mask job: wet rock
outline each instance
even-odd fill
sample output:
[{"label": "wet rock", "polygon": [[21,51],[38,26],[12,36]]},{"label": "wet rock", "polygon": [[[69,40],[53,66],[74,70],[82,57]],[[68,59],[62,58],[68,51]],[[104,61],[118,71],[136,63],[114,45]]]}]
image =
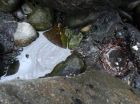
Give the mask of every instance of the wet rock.
[{"label": "wet rock", "polygon": [[122,48],[118,45],[114,46],[110,44],[108,45],[111,45],[104,48],[103,49],[102,51],[101,49],[100,61],[101,59],[101,65],[104,67],[102,68],[106,70],[105,71],[115,76],[119,76],[119,77],[127,75],[127,74],[129,71],[134,69],[134,65],[132,61],[130,60],[128,56],[129,56],[128,52],[126,51],[129,51]]},{"label": "wet rock", "polygon": [[2,104],[16,104],[14,103],[23,104],[29,103],[32,104],[46,104],[46,103],[50,104],[54,104],[59,102],[61,104],[78,104],[76,103],[91,104],[139,104],[140,102],[139,94],[134,93],[132,89],[128,86],[121,82],[121,80],[117,79],[106,74],[98,71],[90,71],[75,77],[64,78],[64,77],[43,78],[34,80],[24,81],[14,81],[2,83],[0,83],[0,100]]},{"label": "wet rock", "polygon": [[50,76],[63,76],[76,75],[82,73],[84,70],[84,63],[81,57],[77,55],[73,54],[67,58],[64,62],[62,62],[56,66],[53,70],[49,75]]},{"label": "wet rock", "polygon": [[56,25],[50,30],[44,33],[44,34],[47,38],[49,40],[53,43],[59,46],[66,48],[74,49],[74,48],[78,47],[83,38],[83,34],[78,30],[79,31],[72,29],[70,29],[59,26],[59,25],[60,24]]},{"label": "wet rock", "polygon": [[67,46],[67,36],[65,34],[65,29],[63,27],[62,28],[60,24],[56,24],[58,25],[55,25],[52,27],[53,28],[48,31],[44,32],[44,36],[50,41],[56,45],[58,45],[58,46],[66,48]]},{"label": "wet rock", "polygon": [[135,21],[138,26],[139,30],[140,28],[140,19],[139,21],[140,15],[140,4],[136,6],[134,10],[134,15],[133,16]]},{"label": "wet rock", "polygon": [[84,0],[75,0],[69,1],[71,0],[64,1],[60,0],[56,1],[50,0],[39,0],[41,1],[36,0],[32,0],[32,2],[36,2],[35,3],[40,5],[43,6],[48,6],[63,12],[71,13],[74,12],[72,13],[76,12],[75,13],[78,11],[82,11],[89,10],[90,7],[90,11],[92,7],[93,8],[96,10],[100,10],[101,12],[104,8],[105,9],[107,3],[106,0],[99,1],[93,0],[88,0],[90,1]]},{"label": "wet rock", "polygon": [[130,24],[126,24],[127,30],[128,28],[130,38],[129,43],[130,41],[130,47],[133,59],[134,62],[138,69],[139,72],[140,64],[140,43],[139,45],[140,41],[140,31]]},{"label": "wet rock", "polygon": [[[140,74],[138,72],[134,71],[130,73],[122,79],[122,80],[130,86],[134,88],[134,90],[136,90],[135,94],[136,93],[140,93]],[[135,68],[135,70],[136,70],[136,69]]]},{"label": "wet rock", "polygon": [[27,0],[21,7],[22,12],[26,15],[28,15],[32,13],[35,8],[35,6],[32,6],[34,5],[29,2]]},{"label": "wet rock", "polygon": [[73,1],[69,0],[65,1],[61,0],[56,1],[50,0],[39,0],[41,1],[35,0],[30,0],[34,3],[38,5],[42,5],[40,6],[45,7],[47,6],[55,9],[65,14],[66,16],[65,25],[73,28],[81,26],[84,26],[88,24],[89,23],[96,21],[97,18],[101,18],[98,16],[102,14],[102,15],[107,14],[106,10],[113,10],[114,12],[114,8],[120,8],[124,10],[126,10],[128,6],[131,2],[136,1],[136,0],[119,0],[100,0],[102,1],[94,0],[71,0]]},{"label": "wet rock", "polygon": [[35,3],[40,5],[43,6],[48,6],[56,9],[63,12],[70,14],[75,14],[79,12],[84,11],[86,12],[90,10],[93,11],[102,11],[108,8],[109,6],[110,8],[115,7],[113,8],[122,7],[127,8],[128,4],[134,1],[137,1],[135,0],[109,0],[110,1],[106,0],[99,0],[101,1],[95,0],[71,0],[73,1],[69,0],[65,1],[61,0],[38,0],[40,1],[36,0],[32,0],[32,2],[36,2]]},{"label": "wet rock", "polygon": [[0,22],[2,22],[6,21],[4,22],[9,21],[14,21],[16,19],[11,15],[13,14],[2,12],[0,12]]},{"label": "wet rock", "polygon": [[28,14],[28,18],[27,18],[29,23],[33,25],[33,26],[36,30],[41,31],[51,28],[52,26],[53,17],[50,9],[48,8],[37,8],[37,6],[29,16]]},{"label": "wet rock", "polygon": [[134,22],[134,18],[133,20],[132,13],[130,12],[126,12],[122,10],[119,10],[119,14],[121,18],[124,23],[132,23],[133,25]]},{"label": "wet rock", "polygon": [[100,53],[100,57],[99,61],[100,59],[99,65],[102,66],[102,65],[104,66],[100,69],[105,69],[105,70],[107,69],[111,75],[111,72],[113,72],[112,75],[114,74],[114,76],[123,76],[127,75],[130,70],[136,71],[135,70],[135,64],[133,62],[133,57],[132,59],[133,55],[132,56],[131,51],[129,47],[130,41],[129,42],[130,36],[129,38],[129,33],[126,28],[125,25],[119,24],[117,24],[113,26],[110,28],[114,30],[109,32],[109,33],[113,33],[109,35],[109,38],[108,36],[103,38],[102,37],[102,41],[100,40],[96,42],[101,45],[99,45]]},{"label": "wet rock", "polygon": [[1,47],[0,52],[3,53],[7,53],[12,50],[14,49],[14,40],[12,36],[8,36],[8,35],[4,33],[0,33],[0,41]]},{"label": "wet rock", "polygon": [[17,9],[19,10],[16,10],[13,14],[16,18],[18,21],[25,21],[26,19],[26,14],[25,16],[21,9]]},{"label": "wet rock", "polygon": [[66,14],[62,12],[57,10],[53,10],[54,14],[54,23],[61,23],[64,27],[65,22],[65,18]]},{"label": "wet rock", "polygon": [[6,70],[8,70],[9,65],[12,64],[15,59],[16,53],[15,44],[14,46],[14,41],[10,41],[13,40],[13,37],[8,36],[5,34],[1,34],[0,32],[0,61],[1,59],[0,64],[0,77],[6,73]]},{"label": "wet rock", "polygon": [[32,4],[28,1],[26,0],[21,6],[21,7],[14,12],[15,17],[20,21],[27,21],[27,17],[32,13],[34,13],[32,12],[36,9],[34,8],[38,8],[36,6]]},{"label": "wet rock", "polygon": [[118,23],[121,23],[121,19],[117,12],[113,11],[115,12],[111,11],[107,11],[105,14],[101,15],[100,14],[100,18],[99,16],[98,19],[93,23],[92,27],[89,32],[86,33],[88,36],[91,35],[93,40],[101,42],[105,37],[109,37],[112,36],[113,31],[113,27],[112,26]]},{"label": "wet rock", "polygon": [[[121,23],[121,20],[118,14],[114,12],[109,12],[108,10],[107,14],[101,15],[101,17],[97,19],[94,23],[92,23],[90,30],[88,32],[84,33],[84,35],[83,39],[78,47],[78,48],[75,49],[77,52],[82,54],[85,58],[85,62],[88,68],[89,67],[95,67],[95,63],[99,61],[98,58],[99,60],[100,53],[100,49],[104,48],[99,46],[103,43],[103,40],[108,39],[113,36],[114,32],[115,29],[119,27],[114,24]],[[99,69],[101,68],[96,68]]]},{"label": "wet rock", "polygon": [[0,67],[1,67],[0,76],[4,75],[9,68],[9,65],[11,65],[15,59],[15,57],[19,54],[17,50],[18,50],[16,46],[15,46],[13,34],[16,30],[17,26],[17,23],[12,15],[9,13],[0,12],[0,24],[1,22],[0,27],[0,47],[1,45],[0,52],[0,60],[1,58]]},{"label": "wet rock", "polygon": [[5,76],[13,75],[13,74],[17,73],[19,68],[20,64],[18,60],[14,60],[12,64],[10,65],[8,70],[6,72]]},{"label": "wet rock", "polygon": [[[4,48],[6,49],[7,47],[8,51],[3,50],[3,51],[0,52],[0,77],[7,74],[7,70],[8,71],[14,70],[10,68],[12,67],[10,67],[14,62],[16,60],[16,56],[19,55],[19,51],[17,50],[13,44],[13,43],[12,41],[10,45],[9,46],[10,41],[6,40],[6,37],[5,39],[4,37],[5,41],[4,43],[1,43],[2,41],[1,42],[2,38],[1,40],[0,38],[0,46],[3,46],[1,48],[5,49]],[[9,44],[4,44],[7,43]]]},{"label": "wet rock", "polygon": [[16,31],[17,25],[16,19],[14,18],[12,14],[8,13],[0,12],[0,24],[1,22],[0,27],[0,32],[5,33],[7,35],[12,36],[15,31]]},{"label": "wet rock", "polygon": [[0,32],[8,36],[13,37],[15,38],[11,41],[15,41],[15,44],[18,46],[26,46],[28,45],[38,37],[36,36],[38,36],[36,31],[29,23],[23,22],[17,22],[15,18],[10,13],[6,13],[0,12],[0,23],[1,21],[0,28]]},{"label": "wet rock", "polygon": [[95,63],[96,63],[99,57],[99,50],[97,46],[95,46],[91,37],[86,38],[88,37],[85,38],[83,39],[78,47],[77,46],[74,50],[79,53],[82,54],[83,58],[84,56],[85,63],[87,67],[87,69],[93,67],[95,67]]},{"label": "wet rock", "polygon": [[131,10],[135,9],[140,3],[140,1],[139,0],[135,0],[128,5],[128,9]]},{"label": "wet rock", "polygon": [[83,38],[83,34],[81,32],[74,30],[69,29],[65,29],[65,33],[64,33],[67,38],[67,40],[68,48],[73,49],[79,46],[79,45]]},{"label": "wet rock", "polygon": [[65,25],[71,28],[81,27],[87,25],[87,24],[95,21],[99,15],[101,13],[95,13],[89,12],[91,13],[87,13],[83,14],[83,13],[78,14],[78,13],[74,15],[70,15],[66,16],[65,23]]},{"label": "wet rock", "polygon": [[[101,21],[103,22],[104,21],[99,18],[103,18],[101,19],[106,18],[107,20],[107,15],[113,16],[114,15],[114,21],[117,17],[118,18],[117,12],[114,11],[115,10],[109,9],[110,10],[106,9],[105,10],[98,12],[99,11],[95,12],[90,12],[82,13],[78,13],[74,15],[67,15],[65,21],[65,25],[71,28],[84,27],[93,23],[96,22],[95,24],[96,24],[98,20],[98,24],[100,20]],[[112,13],[114,12],[114,14]],[[115,16],[116,14],[116,18]],[[108,19],[110,19],[109,17]]]},{"label": "wet rock", "polygon": [[9,12],[13,11],[18,8],[22,1],[23,0],[10,0],[4,1],[6,0],[0,0],[0,11]]},{"label": "wet rock", "polygon": [[[135,75],[133,75],[131,83],[131,86],[136,89],[139,90],[140,90],[140,74],[139,73],[135,73]],[[136,91],[138,92],[140,91]]]},{"label": "wet rock", "polygon": [[18,46],[26,46],[33,42],[38,36],[37,32],[36,31],[32,26],[33,25],[29,25],[31,24],[24,22],[19,23],[21,22],[19,22],[17,26],[17,28],[14,34],[13,33],[15,44]]},{"label": "wet rock", "polygon": [[83,37],[84,36],[80,33],[77,35],[73,35],[70,40],[68,44],[68,48],[72,49],[77,47],[77,45],[78,47]]}]

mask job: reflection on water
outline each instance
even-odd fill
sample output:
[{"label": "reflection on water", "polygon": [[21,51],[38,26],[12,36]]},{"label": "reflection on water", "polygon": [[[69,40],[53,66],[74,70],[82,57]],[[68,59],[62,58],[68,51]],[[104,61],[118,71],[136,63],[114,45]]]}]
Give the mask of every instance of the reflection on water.
[{"label": "reflection on water", "polygon": [[50,73],[56,65],[62,61],[63,61],[71,54],[69,49],[65,49],[57,46],[52,43],[44,36],[42,32],[40,32],[40,34],[39,38],[30,45],[26,47],[24,47],[22,53],[16,58],[18,59],[20,64],[19,67],[19,68],[16,74],[8,76],[3,76],[1,77],[1,81],[4,81],[16,79],[33,79],[44,76],[45,75],[48,73]]}]

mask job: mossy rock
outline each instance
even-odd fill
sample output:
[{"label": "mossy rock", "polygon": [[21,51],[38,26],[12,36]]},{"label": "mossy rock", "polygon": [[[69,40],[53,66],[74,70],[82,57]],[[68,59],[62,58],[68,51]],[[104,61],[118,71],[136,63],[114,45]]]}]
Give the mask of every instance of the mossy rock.
[{"label": "mossy rock", "polygon": [[20,6],[20,1],[19,3],[20,0],[0,0],[0,11],[9,12],[13,11],[18,8],[19,4]]},{"label": "mossy rock", "polygon": [[33,26],[36,30],[41,31],[48,29],[52,27],[53,18],[52,13],[52,11],[48,8],[43,9],[39,7],[36,7],[34,11],[33,9],[33,11],[28,17],[28,22],[33,25]]},{"label": "mossy rock", "polygon": [[74,30],[69,29],[65,29],[65,37],[66,35],[68,39],[67,40],[68,44],[67,42],[68,46],[68,48],[73,49],[77,47],[77,45],[78,47],[83,38],[83,34],[82,33],[78,31],[78,32]]},{"label": "mossy rock", "polygon": [[48,75],[51,76],[64,76],[69,75],[67,76],[72,75],[76,75],[81,73],[84,72],[84,68],[85,66],[84,62],[80,56],[75,54],[73,54],[67,58],[64,62],[62,62],[55,67],[53,71]]}]

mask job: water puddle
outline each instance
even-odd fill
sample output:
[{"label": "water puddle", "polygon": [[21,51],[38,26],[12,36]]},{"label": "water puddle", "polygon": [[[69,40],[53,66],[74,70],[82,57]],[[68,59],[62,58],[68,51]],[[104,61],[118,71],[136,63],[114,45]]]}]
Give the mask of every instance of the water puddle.
[{"label": "water puddle", "polygon": [[12,75],[8,76],[3,76],[1,77],[1,81],[5,81],[19,79],[25,80],[34,79],[41,77],[51,72],[56,65],[62,61],[64,61],[71,53],[72,52],[68,49],[65,49],[57,46],[52,43],[44,36],[42,32],[39,32],[40,35],[38,39],[28,46],[23,48],[23,50],[19,56],[16,58],[18,59],[20,64],[19,67],[18,72]]}]

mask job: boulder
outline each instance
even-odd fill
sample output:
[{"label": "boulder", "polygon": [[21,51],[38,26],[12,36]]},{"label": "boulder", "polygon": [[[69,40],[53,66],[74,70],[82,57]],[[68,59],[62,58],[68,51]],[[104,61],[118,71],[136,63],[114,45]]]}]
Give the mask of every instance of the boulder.
[{"label": "boulder", "polygon": [[80,11],[86,11],[84,12],[91,11],[102,11],[110,7],[110,6],[115,8],[116,7],[127,7],[128,4],[134,1],[137,1],[135,0],[122,0],[124,1],[120,0],[99,0],[101,1],[97,0],[31,0],[33,3],[38,4],[42,6],[48,6],[63,12],[65,12],[69,14],[71,14],[75,13],[75,14]]},{"label": "boulder", "polygon": [[16,9],[17,9],[23,0],[10,0],[4,1],[6,0],[0,0],[0,11],[10,12],[15,10]]},{"label": "boulder", "polygon": [[109,104],[140,104],[140,96],[139,94],[135,94],[132,89],[125,84],[121,82],[121,80],[115,78],[101,72],[95,71],[89,71],[75,77],[71,77],[65,78],[67,77],[61,77],[43,78],[34,80],[26,81],[20,81],[22,80],[2,83],[0,83],[0,103],[5,104],[59,104]]}]

